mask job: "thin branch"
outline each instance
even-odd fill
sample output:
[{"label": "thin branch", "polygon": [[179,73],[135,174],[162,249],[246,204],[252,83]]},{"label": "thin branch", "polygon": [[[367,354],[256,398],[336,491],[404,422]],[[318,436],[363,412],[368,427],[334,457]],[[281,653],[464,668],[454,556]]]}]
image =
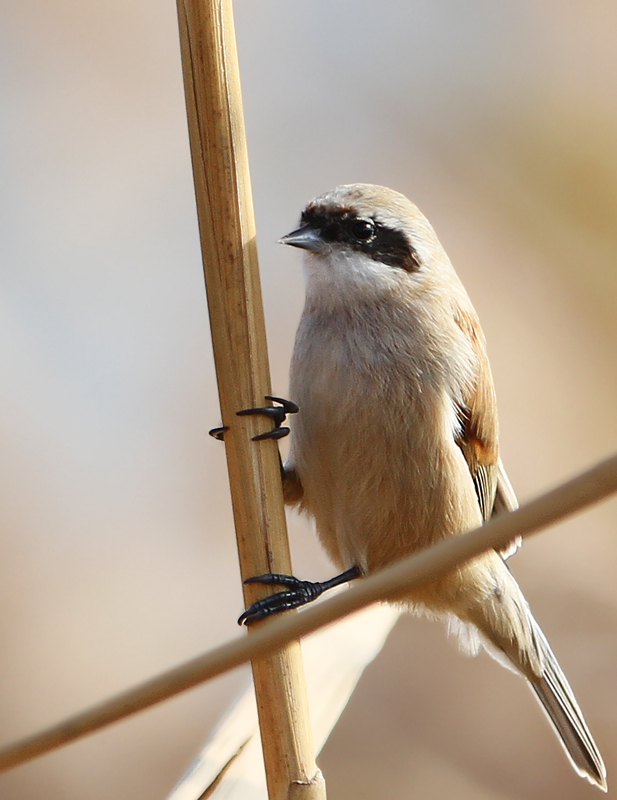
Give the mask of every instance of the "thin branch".
[{"label": "thin branch", "polygon": [[416,555],[355,583],[348,590],[307,608],[301,613],[288,613],[263,625],[250,636],[234,640],[29,738],[0,749],[0,772],[26,761],[164,700],[251,660],[269,655],[286,644],[376,601],[404,595],[408,591],[442,576],[451,569],[492,548],[500,549],[518,536],[530,535],[583,509],[617,491],[617,455],[615,455],[513,512],[495,518],[482,527],[463,535],[451,537]]},{"label": "thin branch", "polygon": [[[253,441],[253,437],[272,428],[272,423],[262,416],[237,416],[238,410],[264,406],[266,396],[271,394],[264,322],[258,271],[254,220],[231,0],[177,0],[184,81],[201,242],[218,385],[231,490],[242,578],[268,573],[291,572],[276,441]],[[295,784],[309,786],[303,795],[306,800],[323,800],[326,788],[314,759],[299,642],[289,642],[285,648],[252,665],[270,800],[286,800]],[[247,605],[269,593],[265,587],[252,584],[244,587]]]}]

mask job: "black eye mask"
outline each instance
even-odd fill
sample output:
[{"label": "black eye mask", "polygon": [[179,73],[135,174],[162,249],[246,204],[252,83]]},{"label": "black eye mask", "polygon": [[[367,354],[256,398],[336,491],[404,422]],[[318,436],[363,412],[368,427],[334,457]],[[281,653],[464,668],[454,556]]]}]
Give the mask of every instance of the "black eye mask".
[{"label": "black eye mask", "polygon": [[318,232],[325,242],[343,244],[358,252],[362,252],[376,261],[411,272],[418,270],[421,265],[419,257],[403,232],[386,226],[371,217],[361,217],[349,209],[337,209],[329,212],[322,208],[310,206],[302,214],[301,223],[309,226]]}]

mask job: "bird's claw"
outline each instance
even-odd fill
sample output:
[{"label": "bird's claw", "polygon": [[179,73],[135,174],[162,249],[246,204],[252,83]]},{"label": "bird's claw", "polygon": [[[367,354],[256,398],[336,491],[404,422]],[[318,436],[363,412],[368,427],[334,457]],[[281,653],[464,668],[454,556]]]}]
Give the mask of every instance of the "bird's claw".
[{"label": "bird's claw", "polygon": [[286,586],[287,590],[267,597],[252,604],[238,619],[238,624],[248,625],[276,613],[295,608],[308,603],[320,596],[324,591],[348,582],[360,577],[363,573],[359,566],[353,566],[342,573],[322,582],[304,581],[290,575],[271,573],[246,579],[243,583],[251,583],[274,584]]},{"label": "bird's claw", "polygon": [[209,431],[209,435],[218,440],[219,441],[224,441],[224,434],[229,428],[229,426],[221,426],[213,428]]},{"label": "bird's claw", "polygon": [[[266,396],[264,398],[280,405],[276,405],[246,409],[236,412],[237,416],[254,415],[260,415],[268,417],[274,422],[274,428],[262,434],[252,437],[252,441],[260,441],[268,439],[280,439],[289,434],[290,429],[283,425],[287,414],[293,414],[298,412],[298,406],[291,401],[285,399],[272,396]],[[224,434],[228,429],[228,425],[211,429],[208,433],[219,441],[224,441]]]},{"label": "bird's claw", "polygon": [[238,624],[250,625],[250,624],[282,611],[293,609],[310,602],[320,596],[328,586],[323,583],[317,582],[304,581],[290,575],[274,574],[267,574],[246,579],[243,583],[251,583],[274,584],[286,586],[287,590],[276,593],[254,603],[239,617]]},{"label": "bird's claw", "polygon": [[271,438],[274,439],[279,439],[289,434],[290,428],[283,426],[287,414],[293,414],[298,412],[298,406],[291,401],[285,399],[272,396],[267,396],[264,398],[280,405],[276,405],[256,408],[244,409],[237,412],[237,416],[254,415],[261,415],[269,417],[273,422],[275,427],[271,430],[259,435],[253,437],[252,441],[259,441]]}]

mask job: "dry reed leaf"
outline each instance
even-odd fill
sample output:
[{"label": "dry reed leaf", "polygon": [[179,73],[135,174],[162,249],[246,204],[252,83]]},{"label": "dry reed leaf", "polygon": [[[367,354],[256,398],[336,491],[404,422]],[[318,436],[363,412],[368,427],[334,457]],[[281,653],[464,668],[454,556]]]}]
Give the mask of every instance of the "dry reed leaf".
[{"label": "dry reed leaf", "polygon": [[[311,718],[316,751],[321,750],[347,703],[364,669],[379,653],[400,612],[389,605],[377,604],[363,610],[306,638],[302,644]],[[253,689],[251,685],[234,704],[167,800],[201,800],[207,798],[215,800],[267,800],[266,784]]]}]

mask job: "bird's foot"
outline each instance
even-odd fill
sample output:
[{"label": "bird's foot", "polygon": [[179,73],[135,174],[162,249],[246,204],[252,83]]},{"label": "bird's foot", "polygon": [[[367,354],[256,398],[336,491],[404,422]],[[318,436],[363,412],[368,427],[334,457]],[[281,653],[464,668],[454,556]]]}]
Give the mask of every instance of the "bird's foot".
[{"label": "bird's foot", "polygon": [[362,571],[357,567],[353,567],[327,581],[319,582],[303,581],[293,576],[271,573],[250,578],[243,582],[248,583],[276,584],[288,587],[285,591],[279,592],[254,603],[239,617],[238,624],[248,625],[277,613],[304,605],[319,597],[326,590],[360,577]]},{"label": "bird's foot", "polygon": [[275,439],[279,439],[289,434],[290,429],[282,425],[286,418],[287,414],[296,414],[300,408],[293,402],[285,399],[272,396],[267,396],[264,398],[280,405],[245,409],[237,412],[237,416],[254,415],[261,415],[266,416],[273,420],[275,427],[271,430],[257,436],[253,437],[253,441],[258,441],[271,438]]},{"label": "bird's foot", "polygon": [[[264,398],[280,405],[278,405],[246,409],[236,412],[238,416],[253,415],[261,415],[266,416],[273,420],[275,426],[272,430],[253,437],[253,441],[259,441],[267,439],[280,439],[289,434],[290,429],[282,424],[286,419],[287,414],[293,414],[298,412],[298,406],[291,401],[273,396],[267,396]],[[223,442],[225,433],[228,429],[228,425],[211,429],[208,433],[218,440]]]}]

